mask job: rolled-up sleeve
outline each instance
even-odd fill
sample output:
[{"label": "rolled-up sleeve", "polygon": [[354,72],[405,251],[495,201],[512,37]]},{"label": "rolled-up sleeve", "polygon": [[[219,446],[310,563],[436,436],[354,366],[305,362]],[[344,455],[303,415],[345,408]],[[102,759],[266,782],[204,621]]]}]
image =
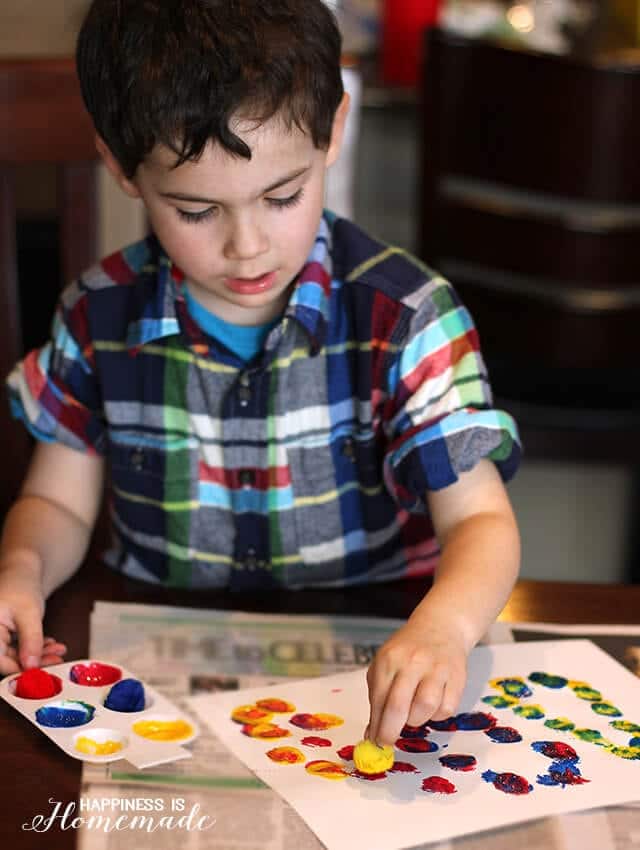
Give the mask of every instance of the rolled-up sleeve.
[{"label": "rolled-up sleeve", "polygon": [[388,375],[388,417],[385,425],[388,443],[384,459],[385,482],[390,493],[400,506],[407,510],[423,511],[426,491],[441,489],[455,482],[460,474],[470,470],[483,458],[491,459],[496,465],[503,479],[508,480],[515,474],[521,455],[517,426],[510,414],[494,409],[485,365],[480,352],[478,334],[471,317],[450,285],[441,278],[430,282],[414,315]]},{"label": "rolled-up sleeve", "polygon": [[36,440],[62,443],[74,449],[102,454],[105,440],[105,429],[99,387],[94,368],[93,351],[88,332],[86,299],[77,287],[68,289],[59,304],[53,322],[50,341],[41,348],[30,352],[13,370],[7,378],[7,386],[11,411],[14,417],[22,420]]}]

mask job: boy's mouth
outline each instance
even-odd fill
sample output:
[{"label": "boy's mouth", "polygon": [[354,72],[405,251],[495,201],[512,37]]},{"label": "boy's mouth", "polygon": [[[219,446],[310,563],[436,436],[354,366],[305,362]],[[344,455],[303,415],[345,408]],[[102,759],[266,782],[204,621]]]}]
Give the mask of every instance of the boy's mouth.
[{"label": "boy's mouth", "polygon": [[232,291],[238,294],[247,295],[261,294],[272,288],[275,282],[277,273],[274,271],[255,278],[227,278],[226,283],[227,287]]}]

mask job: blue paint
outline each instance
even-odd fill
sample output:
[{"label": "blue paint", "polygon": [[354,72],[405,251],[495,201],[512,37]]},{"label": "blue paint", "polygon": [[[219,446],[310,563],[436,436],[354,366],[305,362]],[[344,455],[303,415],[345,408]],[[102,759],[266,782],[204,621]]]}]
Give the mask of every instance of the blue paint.
[{"label": "blue paint", "polygon": [[528,678],[531,681],[549,688],[556,689],[560,689],[564,687],[568,684],[568,680],[566,678],[541,672],[532,672]]},{"label": "blue paint", "polygon": [[145,700],[144,687],[140,681],[132,678],[121,680],[112,686],[104,703],[105,707],[111,710],[119,712],[136,712],[145,709]]},{"label": "blue paint", "polygon": [[537,783],[543,785],[551,787],[556,787],[560,786],[563,788],[569,785],[578,785],[587,783],[590,781],[583,778],[579,769],[573,760],[561,760],[553,762],[549,767],[547,775],[537,775]]},{"label": "blue paint", "polygon": [[524,795],[534,791],[533,787],[524,777],[508,772],[498,773],[488,770],[481,775],[485,782],[493,784],[496,789],[504,793],[518,795]]},{"label": "blue paint", "polygon": [[488,713],[478,712],[472,712],[458,714],[453,717],[449,717],[442,721],[436,721],[430,720],[427,724],[433,729],[439,731],[482,731],[493,728],[497,723],[497,719],[492,715]]},{"label": "blue paint", "polygon": [[501,727],[497,726],[492,729],[486,730],[485,733],[490,739],[497,743],[516,743],[522,741],[522,737],[518,731],[511,727]]},{"label": "blue paint", "polygon": [[629,746],[632,747],[640,747],[640,737],[632,737],[629,742]]},{"label": "blue paint", "polygon": [[84,702],[72,700],[64,700],[49,704],[38,709],[35,714],[36,720],[40,725],[51,728],[68,728],[83,725],[91,721],[95,711],[94,707]]}]

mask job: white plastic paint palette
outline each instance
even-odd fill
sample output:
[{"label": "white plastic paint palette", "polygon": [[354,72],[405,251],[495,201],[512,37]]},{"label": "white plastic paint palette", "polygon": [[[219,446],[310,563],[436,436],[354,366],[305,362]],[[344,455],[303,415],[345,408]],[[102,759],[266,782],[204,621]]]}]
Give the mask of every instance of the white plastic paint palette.
[{"label": "white plastic paint palette", "polygon": [[[117,711],[106,707],[104,703],[115,683],[137,678],[121,666],[98,660],[78,660],[44,668],[45,672],[55,677],[54,683],[59,692],[45,699],[34,699],[16,695],[16,683],[20,675],[9,676],[0,682],[0,695],[70,756],[84,761],[103,763],[123,759],[140,769],[191,757],[191,752],[183,746],[195,739],[199,733],[198,726],[167,698],[144,683],[144,707],[136,711]],[[55,725],[46,725],[54,720]]]}]

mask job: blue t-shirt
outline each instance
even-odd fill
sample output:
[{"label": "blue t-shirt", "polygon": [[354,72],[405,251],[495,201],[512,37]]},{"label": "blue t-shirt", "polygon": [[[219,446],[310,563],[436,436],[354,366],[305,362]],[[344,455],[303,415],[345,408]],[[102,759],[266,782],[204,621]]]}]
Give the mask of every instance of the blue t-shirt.
[{"label": "blue t-shirt", "polygon": [[248,362],[261,351],[269,333],[279,320],[279,318],[267,323],[256,326],[243,326],[230,323],[220,318],[203,307],[193,296],[186,285],[182,290],[189,313],[200,329],[230,350],[244,361]]}]

